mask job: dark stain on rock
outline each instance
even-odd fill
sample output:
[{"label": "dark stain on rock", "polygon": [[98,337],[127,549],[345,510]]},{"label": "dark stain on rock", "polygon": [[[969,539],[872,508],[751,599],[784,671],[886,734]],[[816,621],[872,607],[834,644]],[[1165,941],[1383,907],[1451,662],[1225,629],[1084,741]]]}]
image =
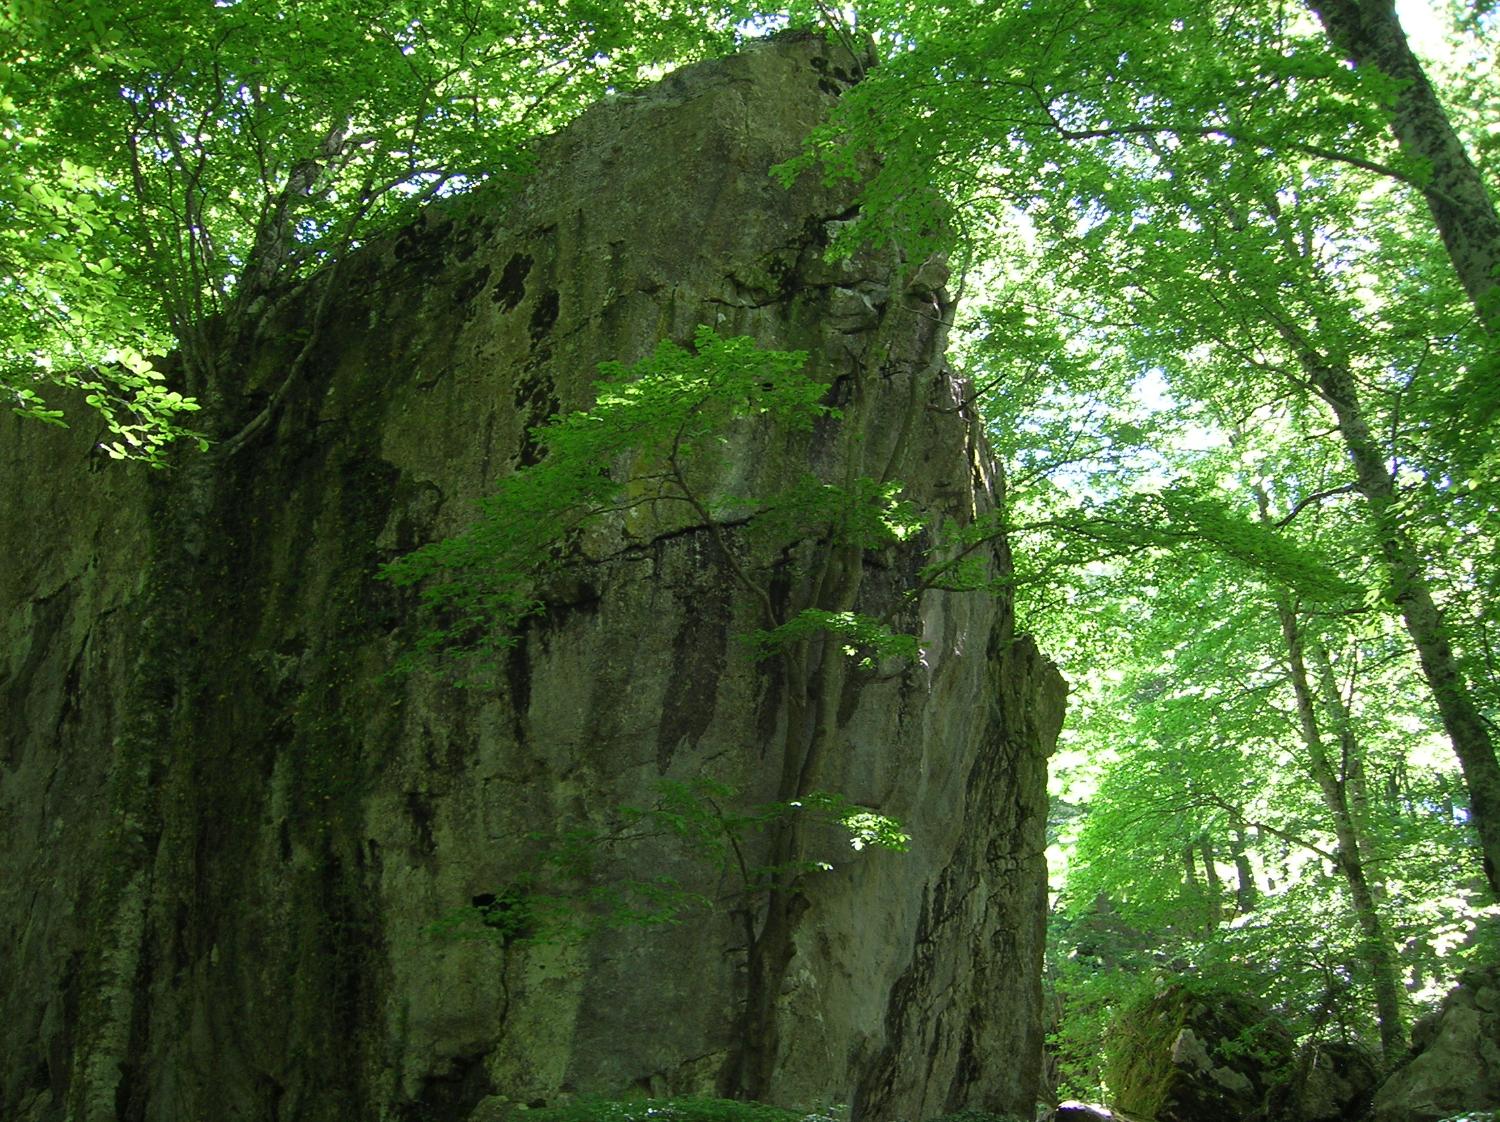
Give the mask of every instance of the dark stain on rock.
[{"label": "dark stain on rock", "polygon": [[431,258],[436,266],[448,249],[447,240],[452,227],[451,220],[429,220],[425,216],[403,229],[397,236],[393,248],[394,256],[399,263],[410,264],[422,258]]},{"label": "dark stain on rock", "polygon": [[515,397],[516,412],[524,424],[521,446],[518,453],[518,464],[522,467],[533,466],[544,457],[535,429],[558,411],[560,404],[553,390],[552,382],[546,371],[546,364],[551,355],[549,349],[542,349],[535,356],[536,361],[521,372],[516,384]]},{"label": "dark stain on rock", "polygon": [[563,573],[550,580],[538,591],[544,606],[542,614],[538,618],[538,626],[550,629],[561,627],[571,615],[581,612],[592,614],[597,612],[602,596],[598,588],[590,582],[572,573]]},{"label": "dark stain on rock", "polygon": [[836,727],[841,729],[848,726],[868,684],[870,675],[868,671],[854,669],[845,675],[840,694],[835,721]]},{"label": "dark stain on rock", "polygon": [[456,1056],[446,1061],[444,1069],[426,1075],[416,1098],[399,1109],[399,1122],[458,1122],[470,1118],[480,1101],[495,1092],[486,1067],[487,1052],[477,1052],[472,1054]]},{"label": "dark stain on rock", "polygon": [[529,331],[533,345],[549,332],[558,319],[560,304],[559,292],[554,289],[548,289],[540,297],[530,319]]},{"label": "dark stain on rock", "polygon": [[776,283],[778,293],[784,300],[792,298],[801,286],[801,282],[795,267],[795,262],[783,255],[777,254],[769,257],[765,264],[767,274]]},{"label": "dark stain on rock", "polygon": [[470,222],[456,225],[448,247],[451,257],[458,262],[466,262],[475,254],[482,231],[476,224]]},{"label": "dark stain on rock", "polygon": [[421,255],[422,249],[420,232],[418,223],[399,231],[392,250],[397,261],[405,263]]},{"label": "dark stain on rock", "polygon": [[[665,775],[678,748],[695,746],[712,723],[719,681],[725,669],[730,611],[729,595],[733,583],[718,572],[718,566],[705,557],[699,560],[707,579],[684,591],[683,617],[674,638],[672,664],[657,730],[656,759],[659,773]],[[700,552],[713,547],[695,541],[692,548]]]},{"label": "dark stain on rock", "polygon": [[484,265],[471,274],[457,285],[454,292],[454,300],[456,305],[461,307],[468,304],[485,288],[489,281],[491,271],[489,265]]},{"label": "dark stain on rock", "polygon": [[435,814],[429,793],[421,791],[407,791],[406,796],[406,810],[411,819],[419,850],[425,855],[432,855],[436,849],[435,837],[433,831],[433,822]]},{"label": "dark stain on rock", "polygon": [[501,277],[492,294],[492,300],[506,312],[513,311],[521,302],[526,295],[525,283],[534,263],[530,255],[517,253],[510,258],[503,269]]},{"label": "dark stain on rock", "polygon": [[[523,633],[507,652],[505,660],[505,674],[512,708],[519,722],[529,709],[531,697],[531,671],[526,637]],[[518,742],[525,743],[518,726]]]}]

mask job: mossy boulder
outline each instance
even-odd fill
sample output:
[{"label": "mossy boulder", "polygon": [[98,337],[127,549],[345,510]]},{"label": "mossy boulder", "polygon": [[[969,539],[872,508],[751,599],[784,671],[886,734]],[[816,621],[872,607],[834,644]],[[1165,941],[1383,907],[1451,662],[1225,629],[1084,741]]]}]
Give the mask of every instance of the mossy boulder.
[{"label": "mossy boulder", "polygon": [[1120,1013],[1106,1037],[1104,1071],[1112,1105],[1121,1113],[1168,1122],[1217,1122],[1224,1119],[1249,1119],[1262,1111],[1268,1092],[1292,1060],[1291,1036],[1259,1004],[1241,995],[1176,983]]}]

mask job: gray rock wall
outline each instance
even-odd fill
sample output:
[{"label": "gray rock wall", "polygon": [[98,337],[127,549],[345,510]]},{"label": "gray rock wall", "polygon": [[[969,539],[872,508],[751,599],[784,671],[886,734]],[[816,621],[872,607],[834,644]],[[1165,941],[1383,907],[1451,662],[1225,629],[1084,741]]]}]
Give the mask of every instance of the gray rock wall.
[{"label": "gray rock wall", "polygon": [[[101,462],[86,425],[65,432],[2,418],[0,734],[0,1117],[28,1122],[127,1120],[478,1120],[578,1093],[733,1093],[744,1020],[747,936],[764,905],[671,836],[625,839],[598,850],[592,885],[662,876],[712,902],[669,926],[597,930],[580,939],[447,939],[432,924],[536,874],[547,835],[577,827],[619,832],[622,806],[652,806],[663,780],[715,779],[752,804],[774,796],[783,710],[775,677],[738,638],[759,622],[708,533],[687,516],[618,519],[606,555],[577,586],[554,590],[488,688],[461,689],[431,675],[392,675],[417,626],[413,595],[376,578],[379,564],[464,526],[491,482],[535,454],[528,429],[557,410],[586,407],[598,361],[640,359],[664,336],[686,343],[698,324],[809,352],[833,399],[858,384],[860,441],[837,452],[826,425],[808,436],[745,427],[725,468],[753,488],[887,457],[909,427],[900,477],[922,510],[963,520],[994,506],[992,469],[943,358],[942,304],[929,293],[902,291],[885,256],[825,264],[822,250],[849,201],[810,179],[784,192],[766,171],[792,155],[853,69],[838,50],[810,37],[788,36],[596,108],[540,148],[538,170],[520,190],[435,206],[412,228],[339,264],[312,353],[265,438],[227,461],[198,457],[162,474]],[[968,1106],[1030,1113],[1039,1066],[1045,759],[1061,721],[1062,683],[991,595],[931,592],[900,617],[926,644],[920,664],[845,675],[825,787],[900,819],[912,836],[910,853],[854,852],[832,835],[809,843],[834,869],[808,883],[774,999],[768,1098],[792,1106],[850,1102],[860,1118],[917,1118]],[[260,407],[313,327],[319,287],[239,348],[247,373],[208,417],[227,432]],[[867,556],[860,609],[893,606],[919,560],[915,546]]]}]

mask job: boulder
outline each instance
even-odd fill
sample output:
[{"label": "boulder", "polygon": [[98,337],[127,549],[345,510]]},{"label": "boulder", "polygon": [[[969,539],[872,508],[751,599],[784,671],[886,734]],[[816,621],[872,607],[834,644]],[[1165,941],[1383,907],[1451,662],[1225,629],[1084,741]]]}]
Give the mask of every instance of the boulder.
[{"label": "boulder", "polygon": [[1269,1117],[1294,1122],[1351,1122],[1367,1117],[1372,1094],[1378,1082],[1378,1070],[1374,1059],[1368,1051],[1354,1043],[1323,1042],[1305,1045],[1290,1079],[1272,1090]]},{"label": "boulder", "polygon": [[1379,1087],[1372,1104],[1374,1122],[1432,1122],[1462,1113],[1492,1111],[1500,1107],[1500,965],[1466,972],[1441,1006],[1412,1029],[1412,1056]]},{"label": "boulder", "polygon": [[[366,245],[269,311],[200,418],[207,432],[227,436],[274,401],[273,421],[232,457],[186,449],[165,473],[103,461],[88,424],[67,431],[0,416],[0,1083],[0,1117],[30,1121],[463,1122],[585,1095],[755,1094],[788,1107],[836,1101],[875,1121],[973,1108],[1031,1114],[1040,1062],[1040,968],[1045,908],[1046,758],[1062,718],[1062,680],[1013,624],[1006,594],[912,589],[939,520],[966,525],[996,509],[999,482],[965,386],[944,362],[946,301],[937,272],[913,288],[893,250],[827,261],[828,242],[853,213],[850,192],[809,173],[789,191],[772,179],[861,69],[842,46],[791,33],[599,105],[538,147],[531,177],[432,205],[411,227]],[[757,492],[892,470],[930,529],[917,541],[855,557],[860,609],[921,638],[921,657],[841,670],[818,701],[828,736],[821,787],[901,822],[910,851],[855,850],[835,832],[807,836],[805,884],[785,904],[775,955],[750,961],[768,929],[768,896],[749,881],[774,858],[765,839],[734,817],[776,799],[783,744],[802,736],[782,679],[743,640],[765,617],[730,562],[750,563],[745,541],[680,504],[621,512],[587,546],[588,569],[550,587],[481,686],[466,688],[432,672],[398,673],[422,627],[417,596],[380,579],[381,564],[465,528],[497,481],[537,459],[536,426],[591,403],[601,361],[638,362],[664,339],[687,347],[700,327],[802,352],[843,416],[794,432],[746,422],[728,436],[713,485]],[[792,539],[762,569],[767,597],[781,603],[813,579],[800,565],[817,543]],[[550,922],[539,886],[552,877],[580,910],[573,930]],[[704,792],[670,819],[632,816],[683,790]],[[742,844],[750,874],[721,860],[722,826]],[[1004,542],[973,554],[989,576],[1008,571]]]},{"label": "boulder", "polygon": [[1123,1116],[1154,1118],[1161,1122],[1216,1122],[1223,1119],[1246,1119],[1263,1110],[1267,1095],[1292,1056],[1290,1036],[1260,1006],[1240,995],[1175,984],[1118,1015],[1107,1036],[1104,1078],[1110,1092],[1110,1106]]}]

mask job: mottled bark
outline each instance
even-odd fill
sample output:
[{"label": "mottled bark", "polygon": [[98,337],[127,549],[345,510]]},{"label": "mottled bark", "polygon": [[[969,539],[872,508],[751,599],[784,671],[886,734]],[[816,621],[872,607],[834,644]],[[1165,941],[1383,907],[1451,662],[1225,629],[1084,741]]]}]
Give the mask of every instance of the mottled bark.
[{"label": "mottled bark", "polygon": [[1359,68],[1372,67],[1401,83],[1390,106],[1390,127],[1404,155],[1431,168],[1423,192],[1449,257],[1487,332],[1500,334],[1500,217],[1479,173],[1452,126],[1438,96],[1408,42],[1392,0],[1313,0],[1312,5],[1333,45]]}]

